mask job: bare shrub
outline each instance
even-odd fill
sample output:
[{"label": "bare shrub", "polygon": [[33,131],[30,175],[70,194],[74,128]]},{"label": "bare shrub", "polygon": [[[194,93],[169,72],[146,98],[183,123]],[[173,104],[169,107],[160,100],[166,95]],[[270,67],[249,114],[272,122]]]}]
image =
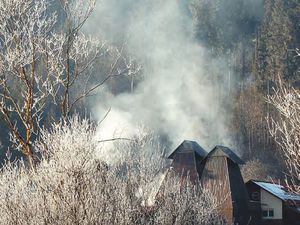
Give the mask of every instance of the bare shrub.
[{"label": "bare shrub", "polygon": [[[96,127],[87,120],[81,120],[76,116],[67,121],[53,126],[50,131],[42,130],[40,140],[33,145],[41,155],[41,159],[35,170],[28,170],[22,161],[5,164],[0,173],[0,224],[16,225],[49,224],[170,224],[207,224],[220,222],[216,216],[216,205],[208,191],[198,191],[192,186],[188,184],[186,189],[182,190],[179,182],[175,178],[170,181],[162,193],[163,198],[157,199],[151,205],[148,201],[150,193],[157,195],[157,191],[149,187],[159,187],[160,185],[155,178],[157,168],[150,169],[147,164],[147,160],[153,160],[156,156],[144,159],[136,153],[140,147],[153,146],[160,147],[159,143],[155,145],[154,139],[149,136],[140,139],[136,138],[131,144],[124,144],[124,149],[130,149],[131,154],[124,154],[124,158],[117,163],[109,165],[95,157],[98,143],[95,133]],[[164,164],[164,160],[155,162],[158,164]],[[154,149],[155,155],[160,150]]]},{"label": "bare shrub", "polygon": [[246,164],[242,166],[241,171],[244,181],[246,182],[252,179],[253,180],[273,180],[270,175],[271,175],[271,168],[269,165],[262,162],[258,159],[254,158],[246,162]]}]

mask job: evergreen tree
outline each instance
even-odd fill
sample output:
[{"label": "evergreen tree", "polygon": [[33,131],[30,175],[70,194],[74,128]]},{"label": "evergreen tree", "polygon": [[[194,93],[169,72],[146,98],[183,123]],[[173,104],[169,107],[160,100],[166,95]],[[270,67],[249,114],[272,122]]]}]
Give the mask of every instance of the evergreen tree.
[{"label": "evergreen tree", "polygon": [[279,76],[284,78],[287,73],[287,59],[288,47],[291,40],[291,23],[287,14],[284,2],[283,0],[265,0],[265,10],[263,22],[259,35],[257,39],[257,45],[254,71],[257,77],[258,84],[261,90],[265,93],[270,94],[272,86],[274,86],[276,81]]}]

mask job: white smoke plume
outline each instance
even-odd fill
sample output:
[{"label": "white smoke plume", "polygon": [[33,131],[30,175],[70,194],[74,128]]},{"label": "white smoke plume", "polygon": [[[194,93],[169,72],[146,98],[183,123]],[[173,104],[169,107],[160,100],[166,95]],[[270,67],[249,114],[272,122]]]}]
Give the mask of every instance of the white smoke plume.
[{"label": "white smoke plume", "polygon": [[185,139],[195,140],[206,149],[210,149],[217,144],[231,145],[231,139],[226,128],[230,112],[220,100],[225,93],[224,88],[228,86],[227,80],[218,80],[206,71],[212,67],[224,67],[224,74],[228,73],[226,66],[221,59],[216,59],[214,63],[206,59],[206,50],[193,39],[193,22],[191,17],[188,13],[187,6],[184,1],[174,0],[101,0],[98,5],[88,25],[88,32],[98,33],[113,42],[125,38],[128,50],[143,66],[143,76],[135,86],[133,92],[128,92],[115,95],[109,93],[109,87],[102,89],[100,98],[92,103],[93,113],[100,121],[110,107],[112,109],[102,124],[99,132],[102,139],[108,139],[114,137],[128,137],[135,133],[137,125],[141,123],[168,138],[174,147]]}]

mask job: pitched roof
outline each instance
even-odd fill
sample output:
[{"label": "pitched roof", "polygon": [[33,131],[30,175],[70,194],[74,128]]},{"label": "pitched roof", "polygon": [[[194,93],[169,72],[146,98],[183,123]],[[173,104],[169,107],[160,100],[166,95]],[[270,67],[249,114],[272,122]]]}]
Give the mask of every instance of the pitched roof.
[{"label": "pitched roof", "polygon": [[207,156],[208,153],[195,141],[185,140],[169,155],[168,159],[173,159],[175,153],[181,153],[186,152],[193,151],[198,155],[203,158]]},{"label": "pitched roof", "polygon": [[238,156],[230,149],[228,147],[222,146],[216,146],[208,153],[207,158],[211,157],[220,156],[224,156],[232,160],[234,163],[239,164],[244,164],[244,161]]},{"label": "pitched roof", "polygon": [[260,181],[251,180],[246,183],[251,182],[252,182],[259,186],[261,188],[270,193],[276,197],[284,201],[291,200],[300,201],[300,195],[297,195],[287,191],[282,185],[271,183]]}]

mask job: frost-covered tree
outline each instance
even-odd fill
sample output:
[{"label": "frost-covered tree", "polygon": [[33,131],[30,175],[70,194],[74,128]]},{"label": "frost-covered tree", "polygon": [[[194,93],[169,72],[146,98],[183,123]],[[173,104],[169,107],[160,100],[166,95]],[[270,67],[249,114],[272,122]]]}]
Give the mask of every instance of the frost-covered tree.
[{"label": "frost-covered tree", "polygon": [[[151,196],[151,191],[142,193],[146,186],[153,187],[159,187],[160,183],[151,178],[161,175],[153,174],[158,168],[164,167],[164,160],[160,159],[162,149],[152,149],[161,146],[149,135],[145,138],[132,138],[133,146],[152,146],[151,151],[155,152],[158,161],[152,163],[155,168],[150,169],[148,165],[141,163],[146,162],[148,158],[142,159],[142,156],[151,153],[145,153],[146,149],[141,148],[142,153],[135,149],[130,150],[126,143],[120,160],[111,164],[104,162],[101,155],[97,158],[99,141],[96,132],[96,127],[87,120],[80,120],[77,116],[53,126],[50,131],[42,130],[39,141],[35,142],[35,146],[42,156],[40,161],[35,170],[28,170],[22,162],[14,164],[10,162],[3,167],[0,173],[0,224],[14,225],[51,224],[82,224],[167,224],[221,224],[217,214],[218,205],[209,191],[198,189],[188,183],[184,189],[177,178],[169,179],[164,189],[160,193],[160,198],[151,203],[143,201]],[[138,179],[144,176],[146,170],[150,180]],[[126,154],[127,150],[134,152],[134,154]],[[156,189],[148,188],[154,191],[156,194]]]},{"label": "frost-covered tree", "polygon": [[290,190],[300,194],[300,93],[299,89],[289,87],[280,80],[279,84],[277,89],[273,95],[268,97],[268,102],[274,106],[280,114],[280,119],[278,120],[271,119],[270,128],[271,135],[274,137],[277,143],[281,148],[284,157],[288,172],[286,182]]},{"label": "frost-covered tree", "polygon": [[255,180],[274,180],[272,176],[271,175],[271,169],[270,165],[267,164],[260,161],[259,159],[255,158],[246,162],[246,164],[242,166],[241,171],[244,181],[246,182],[252,179]]},{"label": "frost-covered tree", "polygon": [[[95,4],[95,0],[88,0],[60,1],[61,10],[55,11],[49,0],[2,0],[0,6],[0,112],[10,131],[13,144],[18,149],[28,158],[31,166],[34,164],[32,143],[38,134],[42,121],[46,114],[45,109],[53,105],[57,105],[56,116],[65,118],[73,111],[76,104],[84,98],[88,96],[107,80],[112,77],[135,73],[139,69],[133,66],[133,62],[125,57],[122,51],[115,47],[110,46],[103,41],[95,38],[89,37],[82,33],[82,28],[93,11]],[[95,62],[102,56],[108,53],[112,58],[110,68],[104,79],[91,86],[89,82]],[[59,17],[64,19],[61,25],[57,23],[58,11],[62,13]]]}]

